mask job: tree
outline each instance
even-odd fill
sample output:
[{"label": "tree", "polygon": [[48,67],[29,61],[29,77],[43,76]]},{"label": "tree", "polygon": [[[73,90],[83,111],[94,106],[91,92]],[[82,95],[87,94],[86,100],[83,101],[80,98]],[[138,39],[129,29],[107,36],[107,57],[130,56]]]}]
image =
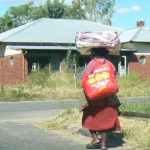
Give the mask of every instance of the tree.
[{"label": "tree", "polygon": [[5,31],[13,27],[13,22],[10,16],[3,16],[5,17],[0,17],[0,32]]},{"label": "tree", "polygon": [[47,0],[46,4],[43,6],[43,10],[45,15],[44,14],[45,17],[54,18],[61,18],[64,14],[64,10],[65,4],[64,6],[64,1],[55,0],[53,1],[54,0],[50,1],[52,0]]},{"label": "tree", "polygon": [[0,32],[6,31],[7,30],[18,26],[26,23],[32,20],[31,16],[31,12],[33,8],[33,6],[32,8],[33,2],[29,2],[26,4],[22,5],[18,7],[10,7],[3,17],[0,18]]},{"label": "tree", "polygon": [[86,15],[85,12],[81,7],[80,3],[73,2],[71,6],[66,5],[65,10],[65,12],[63,18],[76,19],[86,19]]},{"label": "tree", "polygon": [[70,5],[64,4],[64,0],[47,0],[45,4],[38,6],[33,6],[34,2],[29,2],[18,7],[10,7],[3,17],[0,17],[0,32],[6,31],[7,30],[21,25],[26,23],[43,17],[54,18],[59,18],[78,19],[86,19],[88,18],[93,21],[111,25],[111,20],[113,13],[114,6],[115,0],[74,0],[72,4],[73,5]]},{"label": "tree", "polygon": [[102,22],[100,23],[111,25],[111,20],[114,10],[115,0],[83,0],[82,5],[84,5],[84,6],[89,18],[90,18],[90,20],[97,22]]},{"label": "tree", "polygon": [[30,16],[32,20],[37,20],[38,19],[46,16],[45,13],[43,6],[41,5],[42,6],[33,7],[31,13],[30,11]]},{"label": "tree", "polygon": [[0,17],[0,32],[2,32],[15,27],[22,25],[26,23],[43,17],[44,15],[44,13],[43,6],[33,6],[33,2],[29,2],[27,3],[22,5],[18,7],[10,7],[3,17]]},{"label": "tree", "polygon": [[18,7],[10,7],[8,11],[6,12],[5,16],[9,16],[13,21],[15,25],[16,26],[24,24],[27,22],[29,22],[31,19],[32,21],[31,16],[31,12],[33,8],[33,6],[32,8],[33,2],[29,2],[25,4]]}]

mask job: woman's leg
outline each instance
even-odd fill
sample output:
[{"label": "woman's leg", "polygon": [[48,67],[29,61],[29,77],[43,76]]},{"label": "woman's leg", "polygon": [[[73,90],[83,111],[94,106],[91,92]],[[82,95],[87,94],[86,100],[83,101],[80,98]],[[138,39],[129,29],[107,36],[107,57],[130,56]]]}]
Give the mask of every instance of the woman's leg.
[{"label": "woman's leg", "polygon": [[96,133],[97,132],[93,130],[89,130],[91,134],[92,138],[92,139],[91,143],[95,143],[99,142],[99,139]]},{"label": "woman's leg", "polygon": [[100,148],[100,143],[99,145],[100,140],[98,138],[96,131],[92,130],[89,130],[91,134],[92,139],[91,143],[87,144],[86,147],[88,149],[94,149],[97,148],[95,149]]},{"label": "woman's leg", "polygon": [[104,130],[101,134],[101,140],[100,147],[102,150],[106,150],[107,148],[106,147],[106,143],[108,135],[108,134],[107,130],[106,133]]}]

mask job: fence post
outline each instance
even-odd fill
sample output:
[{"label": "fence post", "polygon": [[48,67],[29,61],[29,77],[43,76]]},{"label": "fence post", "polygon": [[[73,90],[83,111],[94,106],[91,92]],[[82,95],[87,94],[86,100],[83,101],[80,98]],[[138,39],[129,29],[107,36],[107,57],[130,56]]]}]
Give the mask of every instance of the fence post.
[{"label": "fence post", "polygon": [[4,95],[4,87],[3,74],[3,53],[2,49],[3,51],[6,47],[3,45],[1,46],[0,47],[0,56],[1,62],[0,60],[1,64],[0,63],[1,67],[1,94]]},{"label": "fence post", "polygon": [[49,77],[51,73],[51,63],[49,61]]},{"label": "fence post", "polygon": [[59,68],[59,72],[61,75],[62,71],[62,63],[60,63]]},{"label": "fence post", "polygon": [[76,77],[77,70],[76,61],[75,63],[74,66],[75,64],[74,75],[74,87],[77,88],[77,84]]}]

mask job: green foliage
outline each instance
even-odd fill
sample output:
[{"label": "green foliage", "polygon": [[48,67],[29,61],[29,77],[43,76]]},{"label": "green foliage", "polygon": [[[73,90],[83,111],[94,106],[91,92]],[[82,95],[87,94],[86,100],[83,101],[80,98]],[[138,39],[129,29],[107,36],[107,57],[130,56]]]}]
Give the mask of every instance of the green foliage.
[{"label": "green foliage", "polygon": [[111,20],[114,10],[115,0],[91,0],[93,1],[89,0],[83,0],[83,5],[85,6],[85,10],[89,15],[91,20],[95,21],[96,22],[100,22],[104,24],[111,25]]},{"label": "green foliage", "polygon": [[47,68],[44,69],[39,71],[40,72],[34,72],[30,74],[32,75],[30,75],[26,84],[29,88],[32,88],[36,86],[41,86],[42,88],[47,87],[50,89],[55,89],[59,87],[60,88],[62,87],[71,88],[73,87],[73,83],[74,79],[72,78],[74,78],[72,73],[64,73],[60,74],[59,72],[51,72],[50,75]]},{"label": "green foliage", "polygon": [[81,8],[80,4],[74,2],[71,6],[66,5],[65,8],[65,10],[63,18],[74,19],[87,19],[87,17],[84,9]]},{"label": "green foliage", "polygon": [[33,7],[32,8],[33,2],[29,2],[27,3],[22,5],[18,7],[10,7],[3,17],[0,18],[0,32],[16,27],[26,23],[32,20],[31,15],[31,14]]},{"label": "green foliage", "polygon": [[120,110],[122,111],[135,112],[146,113],[150,114],[150,103],[136,103],[134,104],[123,104],[120,106]]},{"label": "green foliage", "polygon": [[0,85],[0,97],[2,97],[5,93],[4,86],[2,85]]},{"label": "green foliage", "polygon": [[119,76],[118,80],[120,87],[130,87],[135,86],[141,83],[142,81],[143,83],[143,80],[138,74],[134,73],[130,73],[129,75],[120,77]]},{"label": "green foliage", "polygon": [[30,11],[30,16],[31,16],[30,20],[35,20],[39,19],[43,17],[45,17],[44,9],[42,5],[41,6],[33,7],[31,13]]},{"label": "green foliage", "polygon": [[27,82],[27,86],[31,88],[35,86],[40,85],[42,87],[46,87],[48,83],[49,73],[47,68],[46,68],[44,69],[43,69],[38,72],[32,72],[28,78]]},{"label": "green foliage", "polygon": [[77,64],[79,57],[80,56],[76,53],[74,53],[70,50],[68,50],[66,56],[65,60],[65,64],[67,69],[67,72],[71,72],[76,73],[78,69],[78,62]]},{"label": "green foliage", "polygon": [[[29,75],[26,83],[24,84],[9,86],[1,86],[0,93],[0,98],[3,102],[5,98],[6,101],[11,101],[11,98],[18,100],[21,99],[25,100],[34,99],[68,99],[73,98],[78,99],[82,91],[81,81],[81,77],[83,69],[84,68],[77,68],[77,74],[75,74],[73,70],[68,70],[68,72],[64,72],[60,74],[59,72],[49,72],[47,68],[43,69],[38,72],[33,72]],[[135,74],[132,74],[125,77],[118,77],[119,86],[120,86],[118,94],[119,97],[128,97],[145,96],[149,96],[150,94],[150,79],[146,79],[144,80],[140,78],[141,77]],[[69,62],[73,62],[71,58],[71,60],[72,61],[69,60],[70,58],[68,58],[68,62]],[[136,110],[141,110],[140,106],[136,106],[140,108]],[[68,53],[68,57],[71,55],[69,54]],[[149,109],[147,104],[147,109]],[[14,97],[18,97],[18,99],[16,98]]]},{"label": "green foliage", "polygon": [[24,87],[23,86],[19,86],[15,89],[12,89],[9,94],[10,100],[12,101],[16,101],[29,100],[32,98],[28,92],[27,94],[24,90]]},{"label": "green foliage", "polygon": [[14,27],[15,27],[13,22],[10,16],[5,15],[4,17],[0,17],[0,32],[10,29]]},{"label": "green foliage", "polygon": [[54,18],[61,18],[63,16],[64,12],[64,6],[65,6],[63,1],[56,0],[52,1],[54,0],[47,0],[46,4],[42,7],[45,8],[43,10],[45,14],[45,17]]},{"label": "green foliage", "polygon": [[118,77],[119,86],[120,88],[119,87],[119,91],[118,95],[121,97],[127,97],[142,96],[149,96],[150,94],[150,89],[149,85],[150,83],[150,79],[142,79],[138,74],[134,73],[130,73],[129,75],[121,77]]},{"label": "green foliage", "polygon": [[83,2],[78,1],[78,3],[74,1],[71,5],[64,4],[64,0],[47,0],[45,4],[38,6],[34,6],[34,4],[32,1],[17,7],[10,7],[3,17],[0,17],[0,32],[2,32],[15,27],[22,25],[26,23],[43,17],[54,18],[60,18],[79,19],[88,19],[110,25],[111,23],[112,13],[113,15],[114,1],[116,0],[83,0]]},{"label": "green foliage", "polygon": [[3,91],[0,91],[0,101],[19,101],[28,100],[32,99],[32,95],[31,97],[30,93],[26,92],[24,85],[18,85],[12,86],[14,85],[7,86],[9,85],[5,86],[7,85],[3,86],[3,89],[0,89]]}]

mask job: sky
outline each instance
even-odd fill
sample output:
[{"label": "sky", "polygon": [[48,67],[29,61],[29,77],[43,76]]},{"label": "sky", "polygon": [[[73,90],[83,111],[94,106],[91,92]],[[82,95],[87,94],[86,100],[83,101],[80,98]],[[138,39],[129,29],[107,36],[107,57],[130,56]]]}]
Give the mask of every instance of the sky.
[{"label": "sky", "polygon": [[112,26],[117,27],[123,28],[125,29],[129,29],[136,28],[136,22],[139,21],[144,21],[145,23],[145,27],[149,27],[150,29],[150,0],[116,0],[115,8],[115,12],[112,19]]},{"label": "sky", "polygon": [[[145,27],[149,27],[150,29],[150,0],[116,0],[115,7],[115,11],[112,20],[112,26],[121,28],[126,29],[131,29],[136,28],[136,22],[139,21],[145,21]],[[32,0],[0,0],[0,17],[4,15],[9,8],[9,7],[14,6],[16,7],[21,5]],[[34,1],[36,5],[42,4],[46,1],[44,0],[34,0]],[[71,0],[65,0],[67,4],[70,4],[71,2]]]}]

